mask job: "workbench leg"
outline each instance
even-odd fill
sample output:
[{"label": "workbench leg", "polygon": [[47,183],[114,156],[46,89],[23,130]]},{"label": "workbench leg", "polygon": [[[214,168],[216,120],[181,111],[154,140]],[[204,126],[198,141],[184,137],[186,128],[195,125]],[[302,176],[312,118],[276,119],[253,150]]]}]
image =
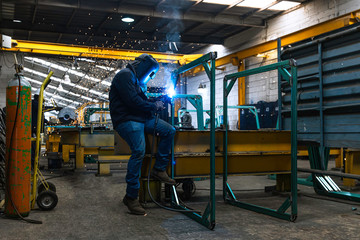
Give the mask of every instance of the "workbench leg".
[{"label": "workbench leg", "polygon": [[276,191],[281,192],[291,192],[291,174],[276,174]]},{"label": "workbench leg", "polygon": [[341,150],[338,152],[340,152],[335,159],[335,168],[342,169],[343,167],[343,148],[338,149]]},{"label": "workbench leg", "polygon": [[84,167],[84,148],[78,145],[76,147],[76,169],[83,169]]}]

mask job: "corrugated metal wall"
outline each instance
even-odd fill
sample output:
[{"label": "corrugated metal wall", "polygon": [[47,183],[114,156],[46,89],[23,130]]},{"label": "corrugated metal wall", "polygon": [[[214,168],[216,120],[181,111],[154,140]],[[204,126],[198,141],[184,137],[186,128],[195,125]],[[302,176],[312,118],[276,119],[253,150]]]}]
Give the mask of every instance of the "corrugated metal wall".
[{"label": "corrugated metal wall", "polygon": [[[297,61],[298,67],[298,122],[299,140],[308,141],[315,141],[324,146],[331,147],[343,147],[360,148],[360,23],[328,34],[317,37],[317,38],[307,42],[300,43],[282,51],[281,60],[293,58]],[[283,105],[283,129],[290,129],[290,88],[283,87],[286,93],[282,96]]]}]

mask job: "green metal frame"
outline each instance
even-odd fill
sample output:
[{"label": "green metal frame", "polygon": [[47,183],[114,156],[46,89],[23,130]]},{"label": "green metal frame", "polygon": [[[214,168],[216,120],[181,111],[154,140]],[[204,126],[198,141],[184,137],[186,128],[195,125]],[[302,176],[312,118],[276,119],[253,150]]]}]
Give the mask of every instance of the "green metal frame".
[{"label": "green metal frame", "polygon": [[[187,94],[175,94],[172,98],[172,100],[178,98],[184,98],[190,102],[194,107],[195,108],[197,113],[198,127],[199,130],[204,130],[204,124],[203,111],[204,113],[203,106],[203,102],[202,97],[201,95]],[[159,97],[164,95],[166,94],[160,93],[146,93],[147,96],[152,97]]]},{"label": "green metal frame", "polygon": [[[259,117],[258,116],[257,110],[255,106],[250,106],[243,105],[239,106],[229,106],[226,108],[231,109],[247,109],[252,113],[255,115],[255,119],[257,127],[257,129],[260,129]],[[218,112],[218,122],[220,122],[220,116],[222,112],[223,114],[223,106],[216,106],[217,109],[219,109]]]},{"label": "green metal frame", "polygon": [[183,94],[175,94],[172,99],[180,98],[184,98],[188,100],[194,107],[196,109],[197,115],[198,126],[198,130],[204,130],[204,122],[203,111],[204,113],[203,106],[203,102],[202,97],[201,95]]},{"label": "green metal frame", "polygon": [[[187,216],[210,229],[213,229],[215,226],[215,60],[217,56],[217,52],[211,52],[177,69],[172,72],[172,77],[174,80],[178,78],[180,73],[181,74],[197,66],[202,65],[210,80],[210,196],[209,201],[205,210],[202,214],[197,213],[180,205],[175,199],[174,201],[176,192],[173,192],[172,199],[172,205],[176,208],[181,209],[188,210],[188,212],[182,212]],[[171,119],[173,125],[175,112],[174,106],[174,102],[172,99],[171,110]],[[172,153],[171,155],[173,164],[174,162],[174,139],[172,142]],[[172,164],[171,173],[171,177],[174,178],[174,169]],[[202,108],[200,112],[203,116],[203,112]]]},{"label": "green metal frame", "polygon": [[[284,220],[295,221],[297,217],[297,69],[295,60],[291,59],[289,60],[280,62],[258,68],[247,70],[232,74],[226,75],[223,82],[223,96],[224,134],[223,147],[224,151],[223,156],[223,197],[225,202],[235,206],[276,217]],[[238,78],[269,71],[277,69],[282,76],[291,86],[291,194],[277,210],[272,209],[239,201],[236,198],[227,181],[228,177],[227,155],[228,151],[227,145],[228,141],[228,128],[227,124],[228,114],[228,96]],[[290,213],[286,213],[287,209],[291,207]],[[286,70],[290,68],[290,72]]]}]

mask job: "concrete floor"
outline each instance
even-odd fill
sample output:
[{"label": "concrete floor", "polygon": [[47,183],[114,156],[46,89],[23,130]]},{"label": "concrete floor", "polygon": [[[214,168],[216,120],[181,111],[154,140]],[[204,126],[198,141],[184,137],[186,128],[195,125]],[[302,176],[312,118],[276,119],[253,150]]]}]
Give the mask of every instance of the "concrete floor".
[{"label": "concrete floor", "polygon": [[[147,216],[138,216],[130,215],[122,202],[126,185],[124,180],[125,172],[120,170],[113,173],[112,177],[95,177],[93,172],[53,172],[43,171],[47,176],[56,185],[59,198],[58,206],[54,210],[47,212],[35,210],[30,213],[30,218],[44,221],[42,225],[38,225],[7,219],[0,219],[0,239],[108,239],[359,239],[360,204],[339,200],[325,200],[326,198],[316,195],[310,187],[300,186],[298,202],[299,213],[296,223],[289,222],[224,204],[221,195],[221,178],[217,179],[216,184],[219,191],[216,192],[216,228],[211,231],[180,213],[169,212],[158,208],[151,204],[146,205]],[[265,176],[243,176],[241,177],[231,177],[230,182],[238,197],[247,202],[277,208],[284,201],[284,197],[271,195],[263,191],[264,186],[274,185],[274,181],[270,180]],[[187,202],[193,208],[204,210],[209,194],[209,180],[196,182],[197,190],[191,201]],[[299,165],[306,166],[307,161],[299,161]],[[245,189],[254,189],[251,191],[241,191]]]}]

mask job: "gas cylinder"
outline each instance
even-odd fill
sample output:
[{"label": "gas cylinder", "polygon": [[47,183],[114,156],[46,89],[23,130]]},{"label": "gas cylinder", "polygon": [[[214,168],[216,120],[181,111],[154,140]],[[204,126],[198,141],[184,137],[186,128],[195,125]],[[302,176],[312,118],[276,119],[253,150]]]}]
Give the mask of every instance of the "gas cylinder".
[{"label": "gas cylinder", "polygon": [[[6,91],[6,160],[5,164],[6,174],[6,186],[5,209],[5,214],[9,217],[17,217],[19,212],[23,217],[28,216],[30,211],[31,165],[31,86],[29,82],[25,80],[21,74],[16,74],[14,78],[9,81]],[[18,211],[14,210],[14,206]]]}]

